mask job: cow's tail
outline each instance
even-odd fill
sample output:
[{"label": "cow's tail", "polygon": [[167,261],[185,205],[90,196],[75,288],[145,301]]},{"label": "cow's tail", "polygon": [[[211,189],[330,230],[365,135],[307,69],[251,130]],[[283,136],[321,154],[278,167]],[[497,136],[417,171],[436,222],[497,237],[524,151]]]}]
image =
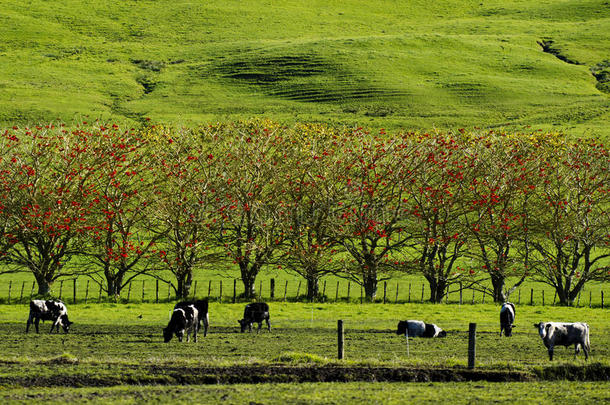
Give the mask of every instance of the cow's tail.
[{"label": "cow's tail", "polygon": [[586,322],[585,325],[585,348],[588,354],[590,351],[590,347],[589,330],[589,326]]}]

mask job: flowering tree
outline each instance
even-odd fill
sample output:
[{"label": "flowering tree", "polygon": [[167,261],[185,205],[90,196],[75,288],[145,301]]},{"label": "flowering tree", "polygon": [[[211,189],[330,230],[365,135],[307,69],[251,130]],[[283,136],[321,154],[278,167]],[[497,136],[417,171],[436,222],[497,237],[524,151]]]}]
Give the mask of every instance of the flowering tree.
[{"label": "flowering tree", "polygon": [[[491,293],[495,302],[506,302],[513,291],[525,280],[527,273],[523,265],[518,264],[527,257],[524,253],[527,246],[527,220],[529,211],[530,197],[536,189],[540,140],[531,140],[525,134],[509,138],[496,136],[493,132],[469,141],[471,167],[469,176],[460,183],[463,190],[461,202],[464,210],[464,224],[471,242],[468,251],[468,255],[482,265],[482,272],[488,274],[492,287]],[[518,276],[517,281],[508,288],[506,284],[509,276]],[[469,269],[475,273],[479,270]]]},{"label": "flowering tree", "polygon": [[533,234],[531,245],[537,254],[537,260],[533,263],[536,279],[554,287],[560,302],[565,305],[571,305],[587,282],[594,280],[610,280],[610,268],[608,264],[610,240],[610,157],[608,149],[594,140],[581,140],[578,142],[555,145],[546,152],[544,165],[538,170],[542,183],[536,193],[536,203],[537,211],[530,217]]},{"label": "flowering tree", "polygon": [[284,166],[284,150],[286,145],[282,128],[272,123],[249,122],[218,127],[218,137],[224,141],[218,145],[218,155],[216,161],[219,166],[219,171],[213,186],[213,196],[212,200],[218,219],[218,229],[214,234],[214,241],[239,268],[247,299],[255,296],[255,280],[262,266],[275,262],[274,254],[284,241],[283,224],[286,220],[286,183],[280,174],[288,170]]},{"label": "flowering tree", "polygon": [[175,283],[171,283],[178,298],[186,298],[189,294],[193,279],[193,271],[196,266],[219,262],[221,256],[216,249],[211,249],[212,232],[216,231],[217,220],[213,205],[215,194],[212,183],[216,178],[219,167],[215,153],[215,144],[219,141],[214,131],[206,128],[196,131],[183,131],[177,134],[170,131],[157,131],[157,135],[161,135],[156,141],[155,176],[160,179],[163,186],[154,193],[154,208],[151,214],[155,217],[154,232],[162,236],[157,243],[157,258],[164,268],[168,269],[175,277]]},{"label": "flowering tree", "polygon": [[336,162],[333,172],[332,182],[338,185],[337,190],[336,205],[333,211],[331,237],[348,255],[343,272],[345,276],[363,286],[367,299],[375,300],[378,282],[384,279],[382,274],[391,268],[389,258],[392,253],[401,249],[411,240],[412,235],[406,228],[406,208],[411,201],[404,183],[409,181],[419,169],[414,158],[414,144],[406,139],[388,140],[381,137],[374,137],[357,129],[353,133],[344,135],[345,139],[338,146],[342,155]]},{"label": "flowering tree", "polygon": [[94,279],[101,285],[106,284],[106,290],[109,297],[118,298],[122,289],[136,276],[151,272],[154,261],[150,260],[156,253],[155,244],[163,235],[151,232],[155,226],[150,201],[161,180],[152,172],[154,156],[149,152],[147,141],[137,136],[134,131],[122,131],[114,124],[111,128],[102,127],[90,134],[90,152],[95,162],[94,175],[90,180],[93,197],[90,204],[91,216],[88,242],[83,254],[93,259],[95,265],[104,274],[100,278],[95,272]]},{"label": "flowering tree", "polygon": [[87,134],[80,129],[71,133],[53,126],[20,130],[16,128],[5,131],[0,140],[3,154],[0,158],[0,207],[3,247],[2,259],[13,271],[25,268],[32,272],[38,285],[38,294],[48,295],[52,284],[58,277],[76,274],[65,266],[72,257],[80,252],[80,244],[90,211],[87,203],[90,192],[86,183],[91,174],[85,157]]},{"label": "flowering tree", "polygon": [[307,281],[307,299],[312,300],[319,296],[319,281],[325,274],[338,273],[342,266],[336,259],[337,246],[331,237],[331,214],[337,205],[336,183],[332,182],[330,172],[334,166],[333,160],[337,158],[335,146],[337,134],[327,127],[310,125],[297,128],[293,136],[289,164],[290,169],[285,174],[287,185],[286,197],[287,203],[287,219],[284,223],[285,242],[280,262],[288,269],[302,276]]},{"label": "flowering tree", "polygon": [[409,228],[413,234],[413,243],[407,253],[413,257],[409,264],[419,271],[428,281],[431,293],[430,302],[440,302],[451,284],[458,283],[464,274],[456,270],[456,261],[465,254],[466,235],[460,222],[464,212],[461,204],[462,194],[461,182],[468,177],[466,173],[470,166],[462,144],[452,137],[439,134],[424,134],[419,139],[416,154],[423,163],[416,172],[413,180],[404,185],[410,189],[409,194],[412,202],[410,216],[411,222]]}]

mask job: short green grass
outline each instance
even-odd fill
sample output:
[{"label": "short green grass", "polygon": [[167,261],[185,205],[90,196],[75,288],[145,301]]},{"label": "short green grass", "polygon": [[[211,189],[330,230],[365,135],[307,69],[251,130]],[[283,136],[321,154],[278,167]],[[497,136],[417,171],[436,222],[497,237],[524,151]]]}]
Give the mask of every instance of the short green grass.
[{"label": "short green grass", "polygon": [[289,403],[298,404],[403,404],[407,401],[412,402],[448,403],[457,404],[488,403],[524,404],[533,403],[543,404],[597,402],[601,403],[610,401],[610,383],[565,382],[515,383],[504,383],[470,382],[472,383],[326,383],[235,385],[213,386],[134,386],[102,388],[12,388],[0,391],[0,398],[10,401],[28,403],[33,400],[50,404],[76,401],[80,403],[128,404],[143,403],[167,403],[178,404],[207,403],[241,404],[246,403],[281,404]]},{"label": "short green grass", "polygon": [[[68,121],[98,117],[136,123],[150,116],[154,121],[187,125],[260,116],[286,121],[317,121],[377,127],[418,129],[472,127],[539,128],[565,131],[571,134],[609,136],[609,96],[598,89],[590,68],[607,60],[610,54],[610,10],[604,0],[545,0],[537,2],[518,0],[453,0],[444,2],[383,0],[374,2],[359,0],[297,2],[257,0],[247,2],[205,1],[98,1],[93,3],[80,0],[22,1],[6,0],[0,20],[0,123],[5,125],[38,123],[58,118]],[[552,40],[556,51],[581,64],[569,64],[543,51],[537,41]]]}]

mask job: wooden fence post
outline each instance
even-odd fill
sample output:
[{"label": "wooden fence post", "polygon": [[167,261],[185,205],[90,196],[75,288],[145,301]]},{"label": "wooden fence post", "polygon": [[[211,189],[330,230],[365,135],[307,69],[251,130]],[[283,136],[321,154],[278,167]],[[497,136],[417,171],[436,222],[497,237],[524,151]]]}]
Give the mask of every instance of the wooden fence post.
[{"label": "wooden fence post", "polygon": [[591,308],[592,296],[592,291],[590,291],[589,298],[589,308]]},{"label": "wooden fence post", "polygon": [[348,303],[349,302],[350,296],[350,290],[351,284],[348,280],[347,298]]},{"label": "wooden fence post", "polygon": [[395,302],[396,304],[398,300],[399,290],[399,284],[397,281],[396,286]]},{"label": "wooden fence post", "polygon": [[408,303],[411,303],[411,283],[409,283],[408,294]]},{"label": "wooden fence post", "polygon": [[168,291],[167,298],[168,302],[170,301],[171,297],[171,283],[168,282]]},{"label": "wooden fence post", "polygon": [[363,302],[363,288],[361,284],[360,289],[360,304],[364,303]]},{"label": "wooden fence post", "polygon": [[89,289],[89,281],[91,280],[87,280],[86,287],[86,292],[85,296],[84,303],[87,304]]},{"label": "wooden fence post", "polygon": [[131,292],[132,282],[130,282],[128,287],[128,291],[127,302],[131,301],[130,300],[130,296]]},{"label": "wooden fence post", "polygon": [[463,291],[463,285],[461,281],[459,283],[460,288],[459,291],[459,305],[462,305]]},{"label": "wooden fence post", "polygon": [[235,303],[236,301],[236,291],[237,279],[234,279],[233,288],[233,296],[232,303]]},{"label": "wooden fence post", "polygon": [[601,294],[601,309],[604,309],[604,292],[602,289]]},{"label": "wooden fence post", "polygon": [[211,294],[212,280],[209,280],[208,289],[208,295],[207,293],[208,298],[209,298]]},{"label": "wooden fence post", "polygon": [[521,291],[519,288],[518,293],[518,304],[522,303],[521,302]]},{"label": "wooden fence post", "polygon": [[325,279],[323,286],[322,298],[325,302],[326,300],[326,292],[325,294],[326,289],[326,285],[327,281]]},{"label": "wooden fence post", "polygon": [[222,302],[223,289],[222,286],[222,280],[220,280],[219,283],[219,302]]},{"label": "wooden fence post", "polygon": [[20,296],[19,302],[21,303],[23,299],[24,288],[25,286],[25,281],[23,281],[22,284]]},{"label": "wooden fence post", "polygon": [[285,285],[285,287],[283,299],[284,303],[286,300],[287,294],[288,280],[286,280]]},{"label": "wooden fence post", "polygon": [[77,280],[75,277],[73,280],[73,304],[75,304],[77,303],[76,292],[76,288]]},{"label": "wooden fence post", "polygon": [[10,303],[11,297],[12,281],[13,280],[9,281],[8,297],[7,302],[9,305]]},{"label": "wooden fence post", "polygon": [[476,329],[477,323],[469,323],[469,329],[468,352],[468,368],[472,370],[475,366],[476,350]]},{"label": "wooden fence post", "polygon": [[422,287],[421,298],[421,303],[423,303],[424,295],[424,283],[422,283]]},{"label": "wooden fence post", "polygon": [[61,300],[62,296],[63,284],[63,279],[60,283],[60,287],[59,296],[58,298]]},{"label": "wooden fence post", "polygon": [[338,359],[341,360],[344,358],[344,331],[343,320],[338,320],[338,327],[337,331],[338,335]]},{"label": "wooden fence post", "polygon": [[383,304],[386,304],[386,299],[387,287],[387,283],[388,282],[384,281],[384,291],[383,300]]},{"label": "wooden fence post", "polygon": [[475,303],[475,290],[473,287],[472,292],[472,305],[476,304]]},{"label": "wooden fence post", "polygon": [[155,299],[155,303],[158,303],[159,301],[159,281],[160,280],[156,279],[156,288]]},{"label": "wooden fence post", "polygon": [[259,282],[259,301],[262,300],[263,283],[261,279]]},{"label": "wooden fence post", "polygon": [[544,290],[542,290],[542,306],[545,306],[545,297]]},{"label": "wooden fence post", "polygon": [[272,278],[270,280],[270,299],[273,300],[275,295],[275,280],[276,279]]},{"label": "wooden fence post", "polygon": [[533,288],[531,288],[530,299],[530,305],[533,305]]},{"label": "wooden fence post", "polygon": [[143,304],[145,297],[145,280],[142,280],[142,294],[141,301]]},{"label": "wooden fence post", "polygon": [[336,293],[335,302],[339,301],[338,300],[339,285],[339,281],[337,281],[336,289]]}]

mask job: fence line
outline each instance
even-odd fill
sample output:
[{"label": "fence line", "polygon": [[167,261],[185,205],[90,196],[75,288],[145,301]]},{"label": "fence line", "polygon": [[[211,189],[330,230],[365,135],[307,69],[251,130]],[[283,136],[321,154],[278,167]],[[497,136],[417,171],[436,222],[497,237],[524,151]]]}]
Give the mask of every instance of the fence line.
[{"label": "fence line", "polygon": [[[260,278],[254,298],[261,301],[308,301],[302,290],[302,279],[284,279],[283,293],[276,294],[277,279],[269,277],[266,281]],[[379,283],[376,297],[372,302],[382,304],[400,304],[416,302],[424,303],[429,301],[427,283],[421,283],[421,295],[413,300],[412,294],[413,286],[409,281],[407,288],[402,288],[400,281],[390,284],[386,281]],[[130,282],[124,287],[118,301],[123,303],[134,302],[168,302],[176,300],[172,283],[167,283],[167,297],[161,297],[161,284],[159,279],[155,279],[154,294],[147,291],[147,279],[142,279],[141,284]],[[363,285],[356,284],[360,289],[360,295],[352,293],[352,284],[351,280],[337,281],[334,290],[330,287],[327,295],[327,280],[324,280],[318,296],[314,297],[314,302],[370,302],[364,295]],[[60,281],[55,285],[58,295],[50,294],[69,303],[88,303],[95,300],[89,281],[79,283],[74,278]],[[486,300],[490,303],[489,294],[473,288],[464,287],[460,282],[455,290],[445,293],[440,303],[464,305],[485,304]],[[35,297],[36,281],[32,282],[28,298],[26,291],[27,281],[22,281],[17,295],[19,282],[8,280],[5,284],[4,292],[0,291],[0,303],[11,304],[23,304]],[[588,289],[588,301],[586,294],[579,293],[571,306],[577,307],[607,308],[604,290],[595,291]],[[547,299],[546,289],[529,288],[529,301],[526,297],[525,305],[557,306],[557,292],[553,290],[553,300]],[[223,298],[223,279],[214,280],[208,280],[207,297],[222,303]],[[238,278],[233,278],[233,295],[229,294],[228,302],[245,301],[243,291]],[[99,283],[97,302],[113,301],[113,298],[103,297],[104,285]],[[67,296],[63,296],[64,281],[72,282],[72,292]],[[189,297],[197,298],[198,281],[195,280],[189,293]],[[517,289],[517,295],[513,294],[517,304],[521,304],[521,289]],[[471,290],[471,299],[466,298],[467,290]],[[268,281],[268,288],[264,288]]]}]

